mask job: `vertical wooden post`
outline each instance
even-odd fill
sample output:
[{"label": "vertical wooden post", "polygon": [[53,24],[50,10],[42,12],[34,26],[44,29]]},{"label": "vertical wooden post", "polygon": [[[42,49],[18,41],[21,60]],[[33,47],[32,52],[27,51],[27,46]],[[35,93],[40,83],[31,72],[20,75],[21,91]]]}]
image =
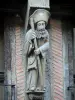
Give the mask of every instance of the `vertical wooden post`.
[{"label": "vertical wooden post", "polygon": [[73,41],[73,45],[74,51],[73,49],[74,54],[73,52],[74,56],[73,54],[74,58],[73,56],[74,60],[74,75],[75,73],[75,28],[73,28],[73,39],[74,37]]},{"label": "vertical wooden post", "polygon": [[[74,71],[73,69],[74,73],[73,71],[74,74],[74,78],[75,76],[75,28],[73,28],[73,67]],[[74,89],[74,100],[75,98],[75,88]],[[74,85],[75,86],[75,82]]]},{"label": "vertical wooden post", "polygon": [[69,71],[68,58],[68,37],[67,39],[68,36],[66,27],[66,23],[64,21],[62,24],[62,31],[63,39],[62,37],[63,41],[62,40],[63,44],[63,61],[64,75],[64,100],[71,99],[69,98],[68,97],[68,93],[67,88],[69,85]]}]

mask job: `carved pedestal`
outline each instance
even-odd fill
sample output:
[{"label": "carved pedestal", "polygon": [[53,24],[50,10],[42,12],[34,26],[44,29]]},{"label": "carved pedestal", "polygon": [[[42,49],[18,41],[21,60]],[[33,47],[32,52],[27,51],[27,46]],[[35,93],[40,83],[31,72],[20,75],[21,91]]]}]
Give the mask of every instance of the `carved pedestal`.
[{"label": "carved pedestal", "polygon": [[26,91],[26,93],[27,93],[30,100],[44,100],[44,96],[43,96],[45,91],[32,91],[34,92],[30,91]]}]

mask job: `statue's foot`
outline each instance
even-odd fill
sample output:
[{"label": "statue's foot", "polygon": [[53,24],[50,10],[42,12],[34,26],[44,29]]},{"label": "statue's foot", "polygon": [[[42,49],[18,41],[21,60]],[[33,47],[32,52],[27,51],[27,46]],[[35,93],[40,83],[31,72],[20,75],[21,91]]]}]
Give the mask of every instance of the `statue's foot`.
[{"label": "statue's foot", "polygon": [[31,87],[31,89],[29,90],[34,91],[35,89],[35,87]]},{"label": "statue's foot", "polygon": [[44,92],[46,89],[46,87],[44,87],[43,90]]},{"label": "statue's foot", "polygon": [[37,86],[36,91],[41,91],[41,89],[42,88],[38,87]]},{"label": "statue's foot", "polygon": [[37,86],[36,91],[45,91],[46,89],[46,87],[40,88],[42,87],[38,87]]}]

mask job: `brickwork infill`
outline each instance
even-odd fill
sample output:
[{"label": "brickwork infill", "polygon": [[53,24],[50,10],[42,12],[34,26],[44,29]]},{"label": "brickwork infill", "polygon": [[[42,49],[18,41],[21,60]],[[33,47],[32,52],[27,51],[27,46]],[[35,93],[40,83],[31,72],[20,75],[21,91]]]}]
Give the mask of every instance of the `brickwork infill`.
[{"label": "brickwork infill", "polygon": [[56,20],[51,20],[51,24],[50,22],[51,28],[51,33],[52,31],[51,35],[51,39],[52,53],[52,80],[53,84],[52,82],[53,86],[53,95],[52,93],[53,97],[53,100],[64,100],[64,88],[63,81],[64,83],[63,76],[63,56],[61,55],[63,55],[62,40],[62,33],[61,26],[61,22],[60,22]]},{"label": "brickwork infill", "polygon": [[15,33],[15,41],[16,41],[15,45],[16,49],[16,56],[15,54],[16,58],[16,80],[17,78],[16,82],[17,94],[17,100],[24,100],[25,92],[25,83],[24,79],[25,79],[23,66],[22,63],[22,50],[21,37],[21,31],[19,26],[16,26]]}]

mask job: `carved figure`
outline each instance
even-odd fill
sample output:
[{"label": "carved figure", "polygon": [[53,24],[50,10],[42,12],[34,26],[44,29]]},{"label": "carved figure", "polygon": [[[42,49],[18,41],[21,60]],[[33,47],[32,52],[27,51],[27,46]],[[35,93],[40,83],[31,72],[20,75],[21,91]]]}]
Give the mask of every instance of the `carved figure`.
[{"label": "carved figure", "polygon": [[[48,11],[44,9],[37,9],[30,17],[30,21],[31,29],[26,33],[25,40],[25,53],[27,62],[26,65],[27,69],[26,67],[27,71],[26,72],[27,77],[26,78],[27,82],[26,87],[27,87],[27,91],[41,91],[45,90],[45,73],[46,55],[47,51],[49,48],[49,36],[48,32],[45,28],[47,24],[49,18],[49,14],[50,15]],[[34,28],[35,25],[35,30]]]}]

